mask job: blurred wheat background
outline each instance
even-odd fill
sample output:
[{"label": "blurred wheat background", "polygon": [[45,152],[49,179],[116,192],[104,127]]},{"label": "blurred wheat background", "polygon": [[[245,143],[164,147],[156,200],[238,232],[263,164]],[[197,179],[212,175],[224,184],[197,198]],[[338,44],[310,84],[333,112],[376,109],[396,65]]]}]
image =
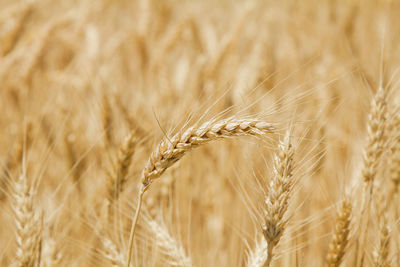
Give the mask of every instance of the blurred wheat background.
[{"label": "blurred wheat background", "polygon": [[[398,189],[400,185],[400,92],[399,88],[400,44],[400,1],[351,1],[323,0],[283,1],[229,0],[211,1],[178,0],[20,1],[0,0],[0,266],[186,266],[400,266],[400,210]],[[140,189],[146,187],[143,203],[130,252],[129,235]]]}]

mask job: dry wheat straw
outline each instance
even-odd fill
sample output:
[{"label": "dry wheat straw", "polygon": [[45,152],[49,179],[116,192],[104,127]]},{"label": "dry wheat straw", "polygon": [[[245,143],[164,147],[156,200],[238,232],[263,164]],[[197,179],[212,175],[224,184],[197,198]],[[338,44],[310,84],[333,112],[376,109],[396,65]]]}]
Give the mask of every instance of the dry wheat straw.
[{"label": "dry wheat straw", "polygon": [[332,240],[329,246],[329,250],[327,256],[327,262],[328,266],[333,267],[340,266],[341,263],[346,250],[350,228],[352,209],[349,199],[345,199],[337,213],[337,216]]},{"label": "dry wheat straw", "polygon": [[211,121],[203,123],[200,127],[193,126],[182,132],[178,133],[169,139],[164,139],[151,154],[145,167],[142,173],[141,186],[138,196],[137,206],[133,220],[129,239],[128,252],[126,264],[129,266],[131,258],[134,234],[142,203],[143,194],[149,187],[154,180],[181,158],[183,157],[185,153],[199,146],[215,140],[236,136],[242,136],[246,135],[257,136],[263,136],[268,133],[272,133],[274,130],[273,126],[269,123],[254,119],[240,119],[230,118],[219,121]]},{"label": "dry wheat straw", "polygon": [[288,208],[289,202],[294,181],[293,181],[294,157],[294,150],[290,141],[290,132],[288,131],[285,136],[284,141],[279,143],[279,148],[274,158],[274,164],[273,175],[270,184],[269,184],[263,212],[264,221],[262,227],[264,237],[267,242],[267,259],[264,263],[264,266],[269,266],[273,256],[273,251],[279,242],[286,227],[287,221],[284,216]]}]

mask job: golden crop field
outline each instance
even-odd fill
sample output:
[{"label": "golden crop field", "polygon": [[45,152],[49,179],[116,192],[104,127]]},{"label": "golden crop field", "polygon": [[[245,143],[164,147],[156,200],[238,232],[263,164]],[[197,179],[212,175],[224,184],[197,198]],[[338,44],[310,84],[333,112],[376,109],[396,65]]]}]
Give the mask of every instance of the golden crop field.
[{"label": "golden crop field", "polygon": [[200,266],[212,267],[237,266],[400,266],[400,15],[400,1],[344,0],[264,0],[136,0],[58,1],[42,0],[22,1],[0,0],[0,266],[46,267],[51,266]]}]

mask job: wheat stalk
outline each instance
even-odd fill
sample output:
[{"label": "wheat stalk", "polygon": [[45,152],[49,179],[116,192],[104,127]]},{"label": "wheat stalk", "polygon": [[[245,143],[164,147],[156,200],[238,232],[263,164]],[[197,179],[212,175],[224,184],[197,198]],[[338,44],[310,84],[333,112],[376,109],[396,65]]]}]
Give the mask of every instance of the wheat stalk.
[{"label": "wheat stalk", "polygon": [[237,136],[249,135],[254,136],[261,136],[274,131],[274,127],[269,123],[254,119],[240,119],[231,118],[218,121],[213,120],[203,123],[200,127],[193,126],[184,131],[178,133],[169,139],[164,139],[151,154],[146,164],[142,173],[140,190],[139,190],[137,206],[133,220],[130,233],[126,266],[130,265],[132,251],[134,234],[142,203],[143,194],[150,187],[151,183],[176,162],[183,157],[185,153],[199,146],[219,139]]}]

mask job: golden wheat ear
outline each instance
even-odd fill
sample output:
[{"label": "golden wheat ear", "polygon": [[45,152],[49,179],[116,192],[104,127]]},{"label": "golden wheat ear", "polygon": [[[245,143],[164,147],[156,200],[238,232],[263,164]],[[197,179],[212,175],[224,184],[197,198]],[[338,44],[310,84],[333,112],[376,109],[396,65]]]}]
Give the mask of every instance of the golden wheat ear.
[{"label": "golden wheat ear", "polygon": [[250,256],[248,262],[248,266],[270,266],[273,256],[274,256],[273,251],[278,244],[283,234],[287,224],[287,220],[285,219],[285,215],[288,208],[294,182],[293,176],[294,164],[294,149],[290,140],[290,131],[287,131],[283,141],[279,141],[278,149],[276,153],[275,152],[273,174],[268,189],[265,201],[262,207],[262,213],[263,221],[261,226],[264,238],[262,241],[257,243],[254,251],[250,252]]},{"label": "golden wheat ear", "polygon": [[348,242],[348,239],[350,228],[352,209],[351,201],[347,198],[341,203],[341,205],[337,212],[337,216],[334,228],[332,235],[332,240],[329,246],[329,250],[326,258],[328,266],[333,267],[340,266],[344,256]]},{"label": "golden wheat ear", "polygon": [[41,240],[42,218],[38,211],[35,209],[34,200],[35,193],[32,187],[27,180],[25,173],[22,173],[16,180],[14,184],[14,190],[13,195],[14,201],[12,206],[15,215],[16,233],[16,240],[17,246],[16,255],[16,259],[20,266],[34,266],[39,265],[41,252]]}]

